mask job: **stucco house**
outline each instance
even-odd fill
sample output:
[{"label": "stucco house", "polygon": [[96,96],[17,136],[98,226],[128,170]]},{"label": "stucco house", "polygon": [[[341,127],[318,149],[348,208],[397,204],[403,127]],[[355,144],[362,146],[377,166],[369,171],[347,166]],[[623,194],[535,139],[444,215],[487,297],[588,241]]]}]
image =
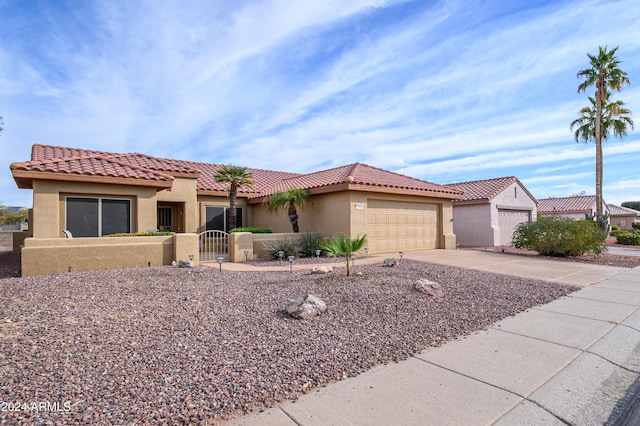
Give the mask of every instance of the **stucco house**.
[{"label": "stucco house", "polygon": [[464,191],[463,199],[453,201],[453,228],[458,244],[464,246],[497,246],[510,244],[514,230],[520,223],[535,220],[537,212],[537,200],[521,182],[514,176],[448,184],[445,186]]},{"label": "stucco house", "polygon": [[[160,158],[138,153],[116,153],[37,144],[32,147],[31,160],[11,164],[12,174],[19,188],[33,189],[33,210],[30,219],[32,238],[26,239],[23,251],[23,271],[25,267],[25,254],[30,248],[55,246],[62,253],[61,247],[84,244],[78,240],[93,238],[91,244],[97,245],[116,244],[99,237],[118,232],[133,232],[159,229],[194,235],[210,230],[227,230],[228,184],[214,182],[214,176],[220,165],[200,162]],[[367,234],[370,254],[405,250],[455,248],[455,237],[452,226],[452,202],[463,197],[462,191],[359,163],[355,163],[327,170],[304,174],[248,168],[253,176],[254,185],[251,189],[241,188],[238,194],[238,226],[270,227],[275,233],[292,231],[287,216],[270,214],[265,203],[273,193],[295,187],[308,189],[312,196],[312,204],[300,212],[300,232],[317,232],[327,237],[342,233],[348,235]],[[164,264],[181,255],[164,251],[160,256]],[[140,259],[125,266],[152,263],[141,254]],[[85,256],[81,249],[66,256]],[[64,242],[66,229],[74,238]],[[180,240],[198,244],[185,237]]]},{"label": "stucco house", "polygon": [[[585,214],[595,214],[597,210],[596,208],[597,204],[595,195],[586,195],[582,196],[577,196],[554,198],[538,199],[538,213],[543,216],[558,215],[577,220],[581,219],[585,219]],[[603,213],[610,213],[609,208],[605,202]]]},{"label": "stucco house", "polygon": [[618,227],[625,230],[633,230],[632,224],[635,222],[640,222],[640,211],[625,207],[609,204],[608,203],[608,207],[610,212],[610,225]]}]

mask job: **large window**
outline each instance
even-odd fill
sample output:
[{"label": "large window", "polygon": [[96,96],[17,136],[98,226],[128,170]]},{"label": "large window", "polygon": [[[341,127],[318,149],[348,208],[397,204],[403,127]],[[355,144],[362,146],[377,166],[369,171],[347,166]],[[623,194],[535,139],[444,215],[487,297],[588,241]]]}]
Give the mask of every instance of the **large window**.
[{"label": "large window", "polygon": [[66,221],[65,226],[71,233],[74,237],[94,237],[103,236],[116,233],[126,233],[131,232],[131,200],[125,199],[91,198],[87,197],[66,197]]},{"label": "large window", "polygon": [[[228,232],[229,218],[230,208],[222,207],[206,206],[206,230],[220,230]],[[236,208],[236,227],[243,227],[243,219],[242,208]]]}]

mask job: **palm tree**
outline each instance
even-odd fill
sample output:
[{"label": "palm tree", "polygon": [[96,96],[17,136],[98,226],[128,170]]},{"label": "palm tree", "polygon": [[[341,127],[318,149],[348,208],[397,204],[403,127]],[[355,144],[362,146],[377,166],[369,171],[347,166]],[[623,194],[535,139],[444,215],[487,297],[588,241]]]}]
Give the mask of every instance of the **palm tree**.
[{"label": "palm tree", "polygon": [[230,206],[229,215],[229,224],[228,229],[232,229],[236,227],[237,213],[236,215],[237,201],[237,192],[240,187],[244,187],[251,188],[253,184],[253,176],[245,167],[230,165],[224,165],[215,173],[214,178],[216,182],[229,183],[229,202]]},{"label": "palm tree", "polygon": [[620,61],[616,58],[617,47],[607,51],[606,45],[604,48],[600,47],[598,55],[587,54],[590,61],[590,67],[582,70],[577,73],[577,78],[584,78],[584,80],[578,87],[578,93],[581,93],[591,86],[595,86],[595,102],[596,110],[594,124],[594,133],[593,137],[596,147],[596,197],[597,201],[596,214],[601,215],[603,206],[602,183],[602,126],[602,108],[603,104],[608,98],[609,90],[621,91],[622,87],[629,84],[629,80],[626,72],[622,71],[619,67]]},{"label": "palm tree", "polygon": [[[611,134],[622,139],[627,135],[629,129],[633,129],[634,123],[630,116],[631,112],[624,107],[624,102],[619,100],[613,102],[609,102],[610,94],[607,93],[602,105],[600,109],[601,113],[600,119],[601,125],[601,138],[605,142]],[[595,128],[598,115],[596,102],[594,98],[588,97],[591,105],[585,107],[580,110],[580,117],[571,123],[572,131],[575,127],[574,137],[577,142],[582,141],[586,143],[595,139]]]},{"label": "palm tree", "polygon": [[276,213],[282,208],[287,210],[289,219],[294,233],[299,233],[297,206],[303,209],[306,204],[311,202],[309,191],[307,189],[293,188],[286,191],[279,192],[272,195],[269,200],[268,212],[272,213]]},{"label": "palm tree", "polygon": [[344,235],[337,236],[330,240],[321,243],[321,248],[326,251],[329,255],[334,257],[344,255],[345,257],[346,271],[346,275],[350,277],[350,267],[351,255],[362,249],[365,245],[367,236],[366,234],[361,236],[359,235],[353,238],[350,238]]}]

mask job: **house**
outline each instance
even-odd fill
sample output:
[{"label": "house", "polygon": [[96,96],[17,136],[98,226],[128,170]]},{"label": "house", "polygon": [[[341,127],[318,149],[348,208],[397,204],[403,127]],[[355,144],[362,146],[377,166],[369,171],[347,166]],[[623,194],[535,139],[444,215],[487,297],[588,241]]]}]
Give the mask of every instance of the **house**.
[{"label": "house", "polygon": [[453,228],[458,244],[464,246],[497,246],[510,244],[514,230],[520,223],[535,220],[537,209],[537,200],[516,177],[511,176],[490,179],[448,184],[446,186],[458,189],[464,192],[464,198],[453,201]]},{"label": "house", "polygon": [[[23,272],[25,268],[25,251],[55,247],[61,262],[72,258],[82,265],[81,258],[86,258],[87,243],[79,240],[93,238],[92,244],[101,246],[100,259],[109,258],[103,263],[121,265],[122,244],[137,245],[147,242],[143,239],[128,243],[121,239],[94,239],[114,233],[161,229],[176,232],[178,237],[173,243],[163,239],[165,248],[156,248],[155,260],[147,260],[147,252],[129,247],[132,258],[126,266],[166,263],[197,250],[197,234],[210,230],[228,231],[228,184],[215,182],[214,176],[220,165],[200,162],[160,158],[138,153],[116,153],[36,144],[32,148],[31,160],[11,164],[12,174],[19,188],[33,189],[32,238],[26,239],[23,251]],[[252,189],[240,188],[238,195],[237,226],[269,227],[276,233],[290,232],[291,228],[287,216],[268,213],[266,202],[273,193],[295,187],[309,189],[313,203],[300,212],[300,228],[302,232],[317,232],[327,237],[342,233],[348,235],[367,234],[369,253],[396,252],[402,250],[455,248],[455,237],[451,223],[453,200],[462,199],[462,191],[359,163],[355,163],[327,170],[304,174],[249,168],[254,182]],[[64,231],[73,236],[73,242],[60,240],[66,236]],[[73,253],[62,250],[63,246],[75,249]],[[173,253],[167,245],[176,243]],[[115,245],[111,250],[105,245]],[[116,243],[106,240],[122,240]]]},{"label": "house", "polygon": [[633,230],[632,224],[635,222],[640,222],[640,211],[625,207],[609,204],[608,203],[608,207],[610,212],[610,223],[612,226],[616,226],[622,229],[629,230]]},{"label": "house", "polygon": [[[569,197],[538,199],[538,215],[547,216],[558,215],[577,220],[584,219],[586,214],[595,214],[597,203],[595,195],[582,195]],[[610,213],[606,203],[603,213]]]}]

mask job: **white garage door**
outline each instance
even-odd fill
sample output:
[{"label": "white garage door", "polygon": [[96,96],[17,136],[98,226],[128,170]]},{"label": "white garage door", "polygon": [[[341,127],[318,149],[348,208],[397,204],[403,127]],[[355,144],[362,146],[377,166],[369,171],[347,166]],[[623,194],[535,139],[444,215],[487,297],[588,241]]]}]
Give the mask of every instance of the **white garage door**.
[{"label": "white garage door", "polygon": [[371,253],[377,253],[394,252],[406,250],[434,249],[438,247],[439,223],[439,206],[435,204],[416,203],[380,200],[368,200],[367,217],[367,243]]},{"label": "white garage door", "polygon": [[501,245],[509,245],[511,242],[513,233],[518,225],[523,222],[530,222],[530,211],[517,210],[499,209],[499,222]]}]

